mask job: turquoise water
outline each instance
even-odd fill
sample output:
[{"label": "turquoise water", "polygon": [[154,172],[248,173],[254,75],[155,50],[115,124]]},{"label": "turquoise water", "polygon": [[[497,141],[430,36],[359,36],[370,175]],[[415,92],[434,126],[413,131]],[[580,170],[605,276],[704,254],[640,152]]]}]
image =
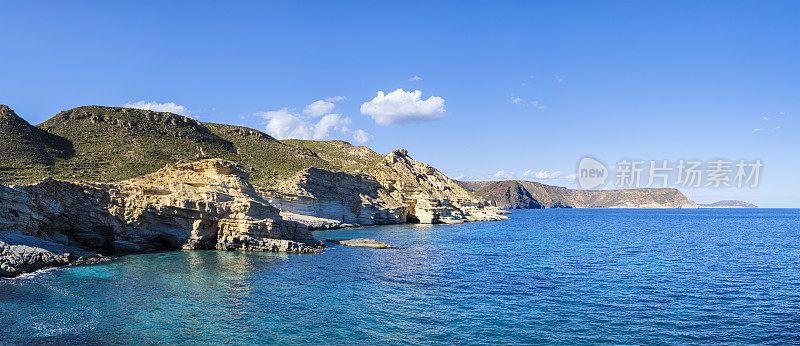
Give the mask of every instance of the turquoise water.
[{"label": "turquoise water", "polygon": [[288,255],[207,251],[158,253],[126,256],[104,264],[57,269],[23,278],[0,281],[0,343],[240,343],[541,343],[796,343],[800,341],[800,210],[577,210],[553,209],[516,211],[508,221],[432,226],[406,225],[317,232],[317,238],[370,237],[400,246],[396,249],[375,249],[334,246],[319,255]]}]

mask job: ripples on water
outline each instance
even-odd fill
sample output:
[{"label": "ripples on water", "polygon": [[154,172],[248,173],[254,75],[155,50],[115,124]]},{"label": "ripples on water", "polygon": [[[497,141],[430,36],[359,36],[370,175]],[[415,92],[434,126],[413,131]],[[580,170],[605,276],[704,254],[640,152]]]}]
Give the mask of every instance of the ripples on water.
[{"label": "ripples on water", "polygon": [[207,251],[158,253],[128,256],[103,264],[52,270],[19,279],[0,280],[0,343],[112,343],[135,344],[170,343],[532,343],[540,342],[677,343],[795,343],[800,341],[800,210],[538,210],[516,211],[508,221],[443,226],[406,225],[317,232],[317,238],[372,237],[401,247],[385,250],[336,246],[319,255],[288,255]]}]

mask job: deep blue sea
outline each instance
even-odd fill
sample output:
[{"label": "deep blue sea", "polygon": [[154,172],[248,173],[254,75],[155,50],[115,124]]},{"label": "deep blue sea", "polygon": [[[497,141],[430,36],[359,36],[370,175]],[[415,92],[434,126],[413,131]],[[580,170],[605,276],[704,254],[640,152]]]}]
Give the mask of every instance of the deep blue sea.
[{"label": "deep blue sea", "polygon": [[442,344],[517,343],[711,344],[800,343],[800,210],[755,209],[647,210],[587,210],[552,209],[515,211],[508,221],[448,225],[400,225],[317,232],[317,239],[370,237],[399,246],[396,250],[333,246],[320,255],[291,255],[208,251],[156,253],[126,256],[102,264],[55,269],[20,278],[0,280],[0,343],[94,343],[98,344],[215,343]]}]

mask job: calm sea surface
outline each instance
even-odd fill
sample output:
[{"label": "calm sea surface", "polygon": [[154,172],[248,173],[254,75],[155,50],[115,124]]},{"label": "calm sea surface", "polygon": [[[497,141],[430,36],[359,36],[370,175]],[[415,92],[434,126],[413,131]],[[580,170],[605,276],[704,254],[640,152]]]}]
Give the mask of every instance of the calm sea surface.
[{"label": "calm sea surface", "polygon": [[22,278],[0,280],[0,343],[96,343],[143,344],[166,343],[437,343],[730,343],[800,343],[800,210],[575,210],[553,209],[516,211],[508,221],[452,225],[405,225],[316,232],[317,238],[369,237],[400,246],[396,249],[353,248],[334,245],[319,255],[287,255],[206,251],[158,253],[126,256],[103,264],[55,269]]}]

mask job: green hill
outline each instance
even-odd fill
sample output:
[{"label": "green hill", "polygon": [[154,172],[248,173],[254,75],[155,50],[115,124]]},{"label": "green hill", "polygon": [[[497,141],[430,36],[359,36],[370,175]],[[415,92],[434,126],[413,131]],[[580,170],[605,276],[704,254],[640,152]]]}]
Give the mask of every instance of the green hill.
[{"label": "green hill", "polygon": [[7,105],[0,105],[0,151],[0,165],[12,167],[23,167],[33,165],[52,165],[59,158],[66,158],[72,155],[73,151],[69,141],[65,139],[48,133],[31,125],[17,115]]},{"label": "green hill", "polygon": [[153,172],[167,164],[204,158],[219,158],[237,162],[249,170],[254,185],[265,187],[302,169],[314,167],[337,171],[362,170],[379,160],[382,156],[364,147],[356,147],[341,141],[318,142],[314,141],[279,141],[262,132],[245,127],[201,122],[176,114],[118,107],[86,106],[63,111],[35,128],[17,116],[6,106],[0,106],[3,141],[0,145],[0,182],[7,183],[31,182],[47,177],[70,180],[115,181],[127,179]]},{"label": "green hill", "polygon": [[383,155],[377,153],[369,148],[362,146],[354,146],[347,142],[339,140],[322,141],[306,140],[288,139],[283,141],[284,143],[308,149],[314,152],[320,157],[333,165],[335,170],[354,172],[362,172],[378,163],[383,159]]}]

